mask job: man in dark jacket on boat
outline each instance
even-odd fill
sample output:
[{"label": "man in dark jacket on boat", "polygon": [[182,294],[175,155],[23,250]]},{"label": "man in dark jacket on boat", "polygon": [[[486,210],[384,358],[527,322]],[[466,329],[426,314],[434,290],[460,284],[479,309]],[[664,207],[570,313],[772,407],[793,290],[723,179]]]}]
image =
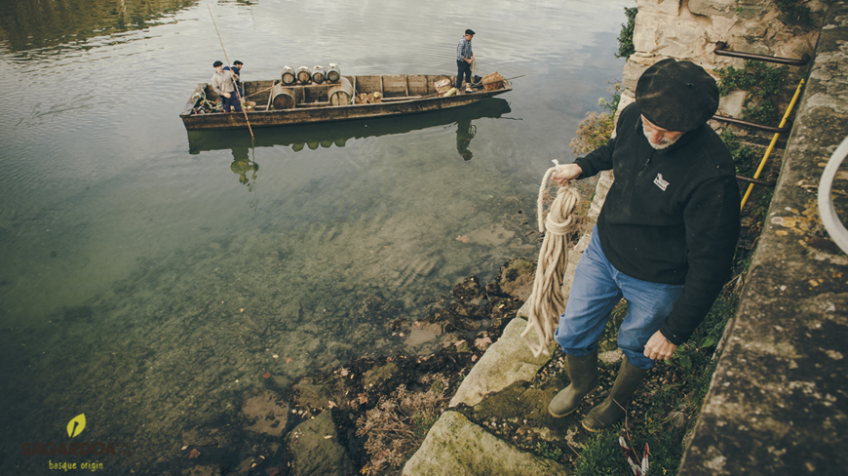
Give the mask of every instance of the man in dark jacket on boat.
[{"label": "man in dark jacket on boat", "polygon": [[217,94],[221,96],[222,105],[225,112],[230,112],[231,106],[235,112],[242,112],[240,103],[234,88],[232,71],[223,71],[223,63],[220,61],[215,61],[213,64],[215,71],[210,81],[210,86]]},{"label": "man in dark jacket on boat", "polygon": [[475,59],[472,51],[471,42],[475,31],[466,28],[464,37],[460,41],[457,46],[457,55],[456,59],[457,63],[457,92],[462,92],[463,75],[467,83],[466,88],[466,92],[472,92],[471,88],[472,80],[471,64]]},{"label": "man in dark jacket on boat", "polygon": [[714,79],[694,63],[665,59],[648,68],[637,83],[635,103],[623,109],[617,123],[617,136],[603,146],[570,164],[560,165],[552,178],[564,185],[568,180],[592,176],[603,170],[613,170],[616,177],[603,206],[589,246],[578,263],[567,304],[554,337],[566,354],[566,367],[572,383],[553,398],[548,409],[555,418],[574,413],[583,397],[597,388],[598,341],[612,309],[624,298],[629,311],[618,331],[618,345],[625,355],[614,385],[605,401],[588,411],[581,424],[589,431],[600,431],[618,421],[641,380],[655,359],[667,359],[688,339],[706,315],[729,275],[740,227],[739,217],[740,201],[733,160],[723,142],[705,122],[717,111],[719,95]]},{"label": "man in dark jacket on boat", "polygon": [[232,66],[224,66],[223,69],[225,71],[231,71],[234,76],[235,83],[238,89],[239,97],[240,99],[244,98],[244,87],[240,80],[241,72],[244,66],[243,62],[239,60],[235,60]]}]

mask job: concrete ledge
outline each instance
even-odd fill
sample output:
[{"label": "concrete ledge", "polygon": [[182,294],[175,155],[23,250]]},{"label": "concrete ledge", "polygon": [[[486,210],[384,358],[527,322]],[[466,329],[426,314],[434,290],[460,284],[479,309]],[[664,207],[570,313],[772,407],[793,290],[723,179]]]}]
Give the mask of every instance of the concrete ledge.
[{"label": "concrete ledge", "polygon": [[825,162],[848,133],[848,3],[835,1],[830,7],[821,34],[809,80],[797,113],[769,214],[748,275],[742,298],[691,442],[684,455],[679,475],[845,474],[848,463],[848,377],[848,257],[834,246],[821,224],[815,197]]}]

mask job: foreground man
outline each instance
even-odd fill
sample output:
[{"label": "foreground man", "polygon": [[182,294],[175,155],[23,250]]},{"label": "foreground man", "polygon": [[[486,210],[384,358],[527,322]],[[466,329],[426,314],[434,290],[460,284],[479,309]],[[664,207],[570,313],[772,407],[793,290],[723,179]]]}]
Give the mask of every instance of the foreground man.
[{"label": "foreground man", "polygon": [[562,184],[612,169],[616,176],[594,230],[591,243],[579,261],[564,314],[560,318],[554,338],[566,354],[566,368],[572,383],[553,398],[548,411],[556,418],[574,413],[583,397],[598,388],[597,345],[610,313],[623,296],[629,311],[618,331],[618,345],[625,355],[610,396],[587,413],[581,424],[589,431],[603,430],[619,420],[636,388],[654,360],[668,359],[679,345],[685,342],[703,319],[729,276],[739,231],[740,200],[733,161],[727,148],[706,122],[717,111],[719,95],[715,81],[702,68],[692,63],[665,59],[648,68],[637,82],[636,101],[621,112],[614,139],[572,164],[560,165],[552,178]]}]

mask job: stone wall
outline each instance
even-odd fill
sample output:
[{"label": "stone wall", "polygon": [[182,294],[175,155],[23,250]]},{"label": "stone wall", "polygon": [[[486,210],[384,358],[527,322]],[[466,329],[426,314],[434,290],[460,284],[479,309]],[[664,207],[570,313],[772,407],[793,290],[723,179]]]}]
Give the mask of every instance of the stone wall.
[{"label": "stone wall", "polygon": [[[812,0],[804,4],[812,11],[812,24],[806,25],[784,21],[785,15],[775,8],[772,1],[698,0],[637,0],[638,13],[636,17],[633,42],[636,52],[628,60],[623,71],[622,86],[625,90],[624,95],[632,97],[636,82],[643,71],[658,61],[669,57],[695,62],[717,77],[713,70],[730,66],[742,68],[745,60],[715,54],[716,42],[726,42],[726,50],[790,58],[800,58],[805,54],[813,54],[827,2]],[[722,98],[719,114],[738,118],[745,98],[744,91]],[[791,83],[788,88],[795,89]]]},{"label": "stone wall", "polygon": [[[684,455],[679,475],[751,475],[846,474],[848,463],[848,429],[848,346],[848,257],[837,248],[823,228],[817,206],[817,190],[825,164],[848,133],[848,2],[834,2],[829,9],[814,56],[807,83],[786,148],[779,180],[743,291],[737,315],[728,326],[725,348],[720,359],[691,442]],[[844,197],[848,176],[844,174],[835,187]],[[843,199],[837,210],[843,218],[848,216]]]}]

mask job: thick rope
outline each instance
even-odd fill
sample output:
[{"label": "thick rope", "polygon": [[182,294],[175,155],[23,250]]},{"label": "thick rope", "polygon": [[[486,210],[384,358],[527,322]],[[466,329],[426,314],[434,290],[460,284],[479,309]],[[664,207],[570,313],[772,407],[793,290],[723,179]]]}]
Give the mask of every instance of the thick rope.
[{"label": "thick rope", "polygon": [[[542,354],[551,355],[550,348],[560,315],[565,309],[565,301],[561,289],[568,262],[569,235],[574,231],[576,224],[572,214],[580,200],[579,193],[572,187],[558,186],[556,197],[550,206],[546,218],[543,205],[548,197],[549,180],[556,167],[547,170],[540,187],[537,202],[537,218],[540,233],[544,233],[543,243],[539,255],[532,291],[530,296],[528,325],[521,335],[534,357],[538,357]],[[531,329],[535,329],[537,337],[535,342],[529,335]]]}]

